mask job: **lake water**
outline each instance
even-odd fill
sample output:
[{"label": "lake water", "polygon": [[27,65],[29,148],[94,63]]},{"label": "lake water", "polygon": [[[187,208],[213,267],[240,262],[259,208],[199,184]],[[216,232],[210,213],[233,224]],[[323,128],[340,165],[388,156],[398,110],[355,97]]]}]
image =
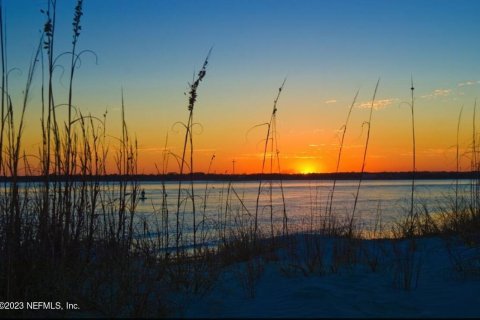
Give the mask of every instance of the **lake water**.
[{"label": "lake water", "polygon": [[[194,187],[197,231],[208,229],[211,236],[225,229],[251,225],[255,213],[259,182],[251,181],[240,182],[216,181],[195,181]],[[355,216],[358,220],[358,225],[365,229],[371,228],[379,212],[385,227],[409,213],[411,192],[411,180],[364,180],[361,186]],[[333,181],[295,181],[283,181],[283,191],[289,228],[296,228],[320,221],[327,211],[327,204]],[[166,213],[168,208],[168,226],[172,233],[177,228],[177,208],[178,182],[165,182],[165,198],[162,182],[142,182],[140,188],[145,190],[146,199],[139,202],[137,209],[139,215],[149,221],[159,221],[165,224]],[[424,205],[432,213],[438,212],[442,206],[446,206],[448,199],[455,196],[456,180],[416,180],[415,185],[415,205]],[[281,230],[283,218],[282,194],[279,181],[273,181],[270,189],[270,181],[263,181],[259,200],[258,219],[260,227],[269,229],[271,217],[277,230]],[[339,221],[345,220],[352,212],[358,181],[348,180],[337,181],[331,210]],[[182,186],[179,225],[186,237],[191,237],[193,221],[190,182],[183,182]],[[471,180],[459,180],[459,195],[469,195]]]}]

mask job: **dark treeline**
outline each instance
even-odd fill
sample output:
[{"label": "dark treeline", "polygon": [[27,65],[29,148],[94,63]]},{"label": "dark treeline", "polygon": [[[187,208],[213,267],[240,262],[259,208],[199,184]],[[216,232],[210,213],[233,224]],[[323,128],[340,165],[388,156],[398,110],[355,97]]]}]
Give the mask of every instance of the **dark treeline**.
[{"label": "dark treeline", "polygon": [[[355,180],[360,178],[361,173],[357,172],[325,173],[297,174],[221,174],[197,172],[193,174],[181,174],[176,173],[158,174],[120,175],[116,174],[104,175],[81,175],[69,176],[68,179],[72,179],[78,181],[115,181],[124,180],[129,181],[133,180],[140,181],[189,181],[192,179],[198,181],[208,180],[211,181],[255,181],[268,179],[273,180],[331,180],[335,178],[338,180]],[[424,171],[415,173],[415,179],[475,179],[478,173],[470,171],[464,172],[436,171]],[[363,180],[407,180],[412,178],[412,172],[379,172],[371,173],[367,172],[363,174]],[[20,176],[15,179],[21,182],[40,182],[45,181],[45,177],[40,175],[35,176]],[[67,178],[61,175],[49,175],[49,181],[63,181]],[[0,181],[8,181],[12,178],[1,176]]]}]

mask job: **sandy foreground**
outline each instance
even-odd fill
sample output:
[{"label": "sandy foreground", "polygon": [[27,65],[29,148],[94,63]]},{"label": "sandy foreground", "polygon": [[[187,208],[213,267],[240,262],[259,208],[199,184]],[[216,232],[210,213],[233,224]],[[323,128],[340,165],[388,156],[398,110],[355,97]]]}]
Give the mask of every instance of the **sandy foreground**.
[{"label": "sandy foreground", "polygon": [[[235,264],[223,271],[211,290],[202,295],[177,296],[176,303],[182,306],[177,316],[184,317],[388,317],[480,317],[480,251],[478,247],[470,247],[460,242],[454,242],[436,237],[417,239],[413,250],[409,240],[393,242],[386,239],[378,242],[363,240],[356,244],[358,249],[354,259],[349,261],[339,253],[346,244],[346,240],[320,239],[313,240],[298,236],[296,245],[297,251],[277,250],[273,256]],[[320,259],[313,259],[312,243],[316,243],[322,253]]]}]

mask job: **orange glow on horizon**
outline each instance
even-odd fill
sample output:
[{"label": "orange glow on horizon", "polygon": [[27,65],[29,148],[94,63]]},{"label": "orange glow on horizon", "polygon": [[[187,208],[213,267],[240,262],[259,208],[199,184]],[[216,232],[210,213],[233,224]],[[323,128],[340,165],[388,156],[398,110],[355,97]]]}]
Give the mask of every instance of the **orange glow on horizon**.
[{"label": "orange glow on horizon", "polygon": [[[291,174],[328,173],[336,172],[346,108],[340,106],[340,102],[329,104],[317,112],[295,112],[300,108],[307,110],[313,106],[307,100],[290,101],[286,95],[279,108],[276,140],[273,146],[279,150],[271,158],[271,143],[268,144],[263,172]],[[265,148],[266,126],[255,126],[256,121],[262,122],[271,111],[268,101],[243,116],[236,114],[234,118],[228,113],[215,113],[209,118],[201,107],[194,121],[203,124],[195,128],[193,137],[194,151],[193,172],[225,174],[261,174]],[[185,134],[181,125],[171,126],[185,114],[169,114],[163,117],[126,111],[131,139],[138,138],[138,174],[150,174],[179,172]],[[415,115],[416,143],[416,171],[456,171],[456,152],[458,108],[451,108],[447,102],[438,105],[428,100],[419,98]],[[365,166],[365,172],[412,171],[412,138],[410,113],[408,109],[391,106],[378,110],[374,110],[369,144]],[[362,167],[366,138],[365,120],[368,116],[368,109],[354,108],[346,132],[338,172],[359,172]],[[38,150],[41,145],[41,130],[36,124],[38,113],[27,114],[23,143],[34,173],[41,173],[41,167],[37,162]],[[109,114],[106,140],[104,144],[108,148],[107,173],[112,174],[117,172],[115,157],[121,136],[120,113],[113,107]],[[460,172],[471,169],[471,128],[467,123],[474,114],[471,107],[465,111],[458,137],[460,159]],[[443,106],[442,112],[432,112],[434,106]],[[184,169],[184,173],[191,172],[188,164]],[[56,120],[64,121],[64,114]],[[187,147],[187,165],[190,160]]]}]

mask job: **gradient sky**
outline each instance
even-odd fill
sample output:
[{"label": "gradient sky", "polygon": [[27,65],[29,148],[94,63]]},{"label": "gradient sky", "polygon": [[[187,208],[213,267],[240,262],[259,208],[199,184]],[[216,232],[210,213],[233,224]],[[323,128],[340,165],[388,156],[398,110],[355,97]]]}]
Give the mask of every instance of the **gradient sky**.
[{"label": "gradient sky", "polygon": [[[182,129],[173,123],[187,120],[188,83],[199,69],[209,49],[213,48],[205,79],[200,85],[194,114],[195,122],[201,123],[195,135],[195,171],[206,171],[212,154],[217,155],[211,170],[218,173],[231,172],[234,159],[236,173],[260,172],[265,127],[251,128],[269,120],[274,99],[283,79],[287,80],[278,104],[277,121],[281,167],[284,172],[334,172],[339,145],[339,134],[356,91],[360,92],[346,136],[340,171],[360,171],[367,128],[361,125],[368,119],[368,103],[371,99],[377,79],[381,78],[377,96],[378,103],[372,119],[370,143],[366,166],[367,171],[411,171],[411,123],[409,106],[403,102],[410,101],[410,77],[414,78],[417,145],[417,170],[455,170],[456,132],[459,110],[464,106],[460,139],[463,170],[469,170],[473,107],[480,88],[480,44],[478,40],[480,1],[444,0],[387,1],[227,0],[206,1],[190,0],[85,0],[79,48],[94,50],[99,60],[85,54],[75,79],[74,103],[85,113],[100,115],[108,109],[110,134],[120,136],[120,91],[124,89],[128,127],[139,139],[140,173],[155,173],[155,164],[161,167],[163,150],[167,133],[169,151],[181,153]],[[46,7],[46,0],[3,0],[7,21],[9,67],[20,69],[10,73],[10,87],[14,100],[20,100],[27,70],[44,22],[40,9]],[[69,50],[74,0],[59,0],[58,5],[57,53]],[[33,152],[38,148],[40,107],[35,93],[29,106],[24,146]],[[59,67],[56,79],[56,92],[60,97],[67,92],[67,76],[62,77]],[[38,80],[33,90],[41,90]],[[169,171],[177,170],[172,161]]]}]

